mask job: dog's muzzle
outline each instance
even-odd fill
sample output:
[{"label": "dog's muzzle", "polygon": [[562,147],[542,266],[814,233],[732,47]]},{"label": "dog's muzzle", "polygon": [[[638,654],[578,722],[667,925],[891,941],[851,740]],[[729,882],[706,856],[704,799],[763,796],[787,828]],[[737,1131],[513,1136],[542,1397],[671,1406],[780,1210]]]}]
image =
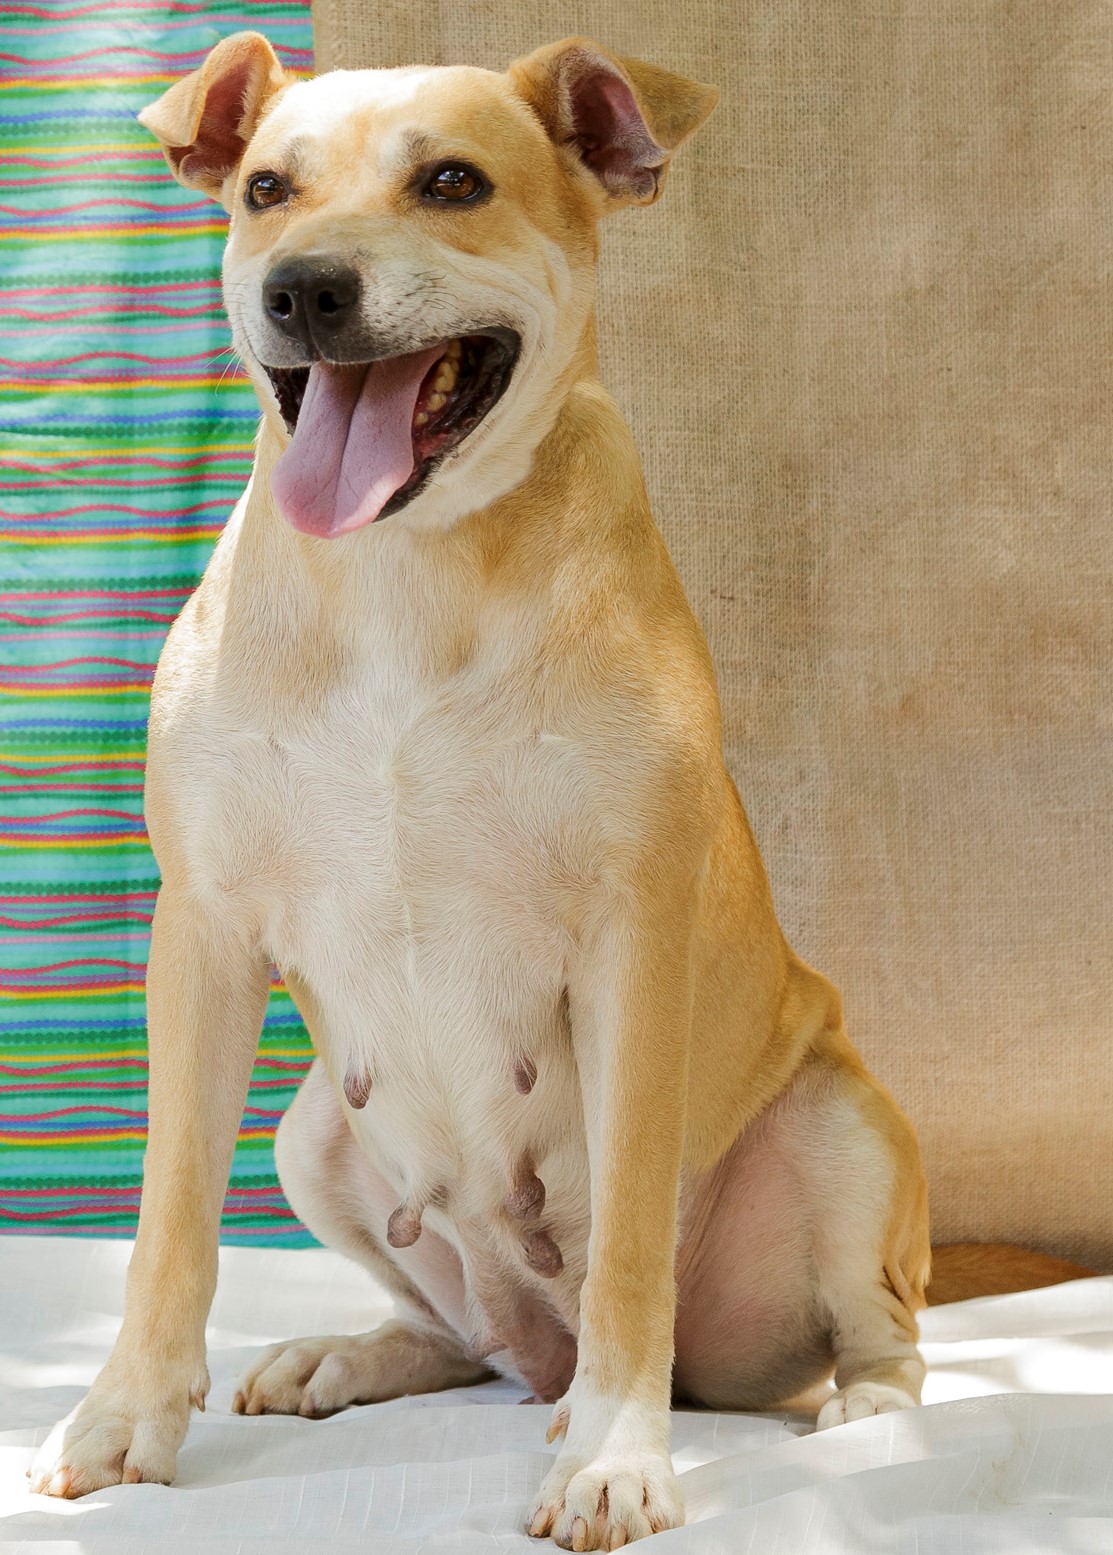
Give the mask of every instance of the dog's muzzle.
[{"label": "dog's muzzle", "polygon": [[521,336],[502,322],[461,322],[457,335],[432,337],[418,333],[411,320],[406,328],[379,326],[368,315],[367,298],[359,274],[348,265],[326,257],[284,259],[269,273],[262,291],[266,338],[253,353],[267,374],[291,441],[273,473],[272,488],[280,510],[296,528],[324,538],[346,533],[402,508],[426,485],[437,466],[476,430],[507,389],[520,353]]},{"label": "dog's muzzle", "polygon": [[284,337],[310,353],[334,361],[355,360],[356,337],[364,333],[359,306],[362,294],[362,283],[358,272],[338,260],[294,258],[285,260],[272,270],[263,286],[263,307],[272,327]]}]

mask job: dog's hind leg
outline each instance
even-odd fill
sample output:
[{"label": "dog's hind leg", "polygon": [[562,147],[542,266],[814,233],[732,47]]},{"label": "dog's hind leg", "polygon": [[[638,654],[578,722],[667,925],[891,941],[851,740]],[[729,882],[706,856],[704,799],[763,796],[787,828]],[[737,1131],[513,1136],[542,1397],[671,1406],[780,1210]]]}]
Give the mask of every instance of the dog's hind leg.
[{"label": "dog's hind leg", "polygon": [[819,1411],[818,1429],[918,1404],[925,1370],[918,1348],[917,1312],[925,1305],[924,1289],[930,1269],[926,1188],[916,1140],[910,1124],[886,1092],[859,1067],[839,1067],[837,1088],[818,1127],[817,1155],[835,1164],[831,1185],[825,1187],[817,1175],[814,1248],[822,1308],[829,1319],[837,1390]]},{"label": "dog's hind leg", "polygon": [[[915,1343],[928,1261],[926,1198],[914,1135],[896,1105],[864,1071],[838,1027],[774,1103],[746,1129],[706,1181],[692,1190],[678,1262],[679,1293],[674,1384],[678,1398],[719,1409],[770,1409],[796,1398],[802,1407],[820,1407],[820,1427],[918,1403],[924,1368]],[[838,1391],[821,1400],[816,1391],[834,1372]]]},{"label": "dog's hind leg", "polygon": [[473,1384],[491,1376],[485,1367],[465,1359],[456,1343],[429,1330],[393,1320],[368,1333],[301,1338],[272,1346],[262,1353],[246,1374],[232,1404],[234,1412],[249,1415],[268,1413],[293,1414],[318,1418],[350,1406]]},{"label": "dog's hind leg", "polygon": [[298,1216],[320,1241],[359,1262],[394,1298],[399,1318],[365,1334],[300,1338],[270,1347],[254,1361],[232,1403],[235,1413],[329,1414],[348,1405],[472,1384],[492,1375],[486,1366],[468,1358],[452,1320],[465,1321],[463,1276],[454,1249],[426,1228],[417,1248],[405,1251],[415,1277],[399,1267],[379,1239],[398,1200],[395,1191],[376,1172],[352,1136],[342,1106],[321,1063],[316,1060],[280,1125],[274,1149],[282,1188]]}]

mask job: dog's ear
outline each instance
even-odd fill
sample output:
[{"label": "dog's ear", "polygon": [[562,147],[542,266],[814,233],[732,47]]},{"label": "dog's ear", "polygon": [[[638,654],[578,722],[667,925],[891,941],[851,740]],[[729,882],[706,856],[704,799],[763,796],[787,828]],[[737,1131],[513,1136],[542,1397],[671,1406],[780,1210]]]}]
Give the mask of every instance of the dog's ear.
[{"label": "dog's ear", "polygon": [[540,49],[514,62],[507,73],[519,94],[529,103],[554,142],[592,174],[607,196],[605,209],[653,202],[661,192],[672,153],[703,123],[718,102],[718,89],[689,80],[647,62],[614,56],[590,39],[575,37]]},{"label": "dog's ear", "polygon": [[256,32],[242,32],[223,39],[209,54],[201,67],[182,79],[138,115],[139,121],[157,137],[172,172],[179,182],[220,200],[226,179],[235,172],[266,106],[275,93],[294,79],[282,68],[268,40]]}]

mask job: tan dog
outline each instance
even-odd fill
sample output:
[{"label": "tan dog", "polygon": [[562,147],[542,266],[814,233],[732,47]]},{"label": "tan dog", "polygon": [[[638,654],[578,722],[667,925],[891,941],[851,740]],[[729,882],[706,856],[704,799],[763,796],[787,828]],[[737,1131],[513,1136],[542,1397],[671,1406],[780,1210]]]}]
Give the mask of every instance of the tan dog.
[{"label": "tan dog", "polygon": [[190,1410],[206,1397],[205,1325],[216,1276],[219,1216],[274,961],[284,972],[320,1055],[277,1135],[278,1172],[295,1209],[322,1240],[360,1260],[398,1296],[401,1320],[369,1335],[300,1340],[267,1352],[244,1382],[237,1409],[310,1413],[507,1373],[556,1406],[552,1434],[566,1437],[527,1524],[568,1547],[609,1549],[683,1520],[668,1450],[671,1397],[727,1408],[766,1408],[835,1373],[820,1426],[916,1403],[922,1379],[916,1320],[929,1270],[925,1187],[912,1128],[849,1045],[835,989],[794,955],[778,928],[762,866],[722,755],[719,705],[707,647],[650,514],[632,438],[595,376],[592,304],[597,221],[613,209],[658,197],[671,154],[713,109],[716,92],[577,38],[536,52],[502,75],[469,68],[344,72],[292,83],[260,35],[231,37],[144,114],[180,181],[218,197],[232,214],[224,283],[236,343],[264,407],[254,472],[201,584],[167,639],[153,690],[146,814],[162,877],[149,966],[150,1130],[140,1222],[121,1337],[88,1397],[41,1449],[34,1487],[73,1496],[119,1481],[171,1481]]}]

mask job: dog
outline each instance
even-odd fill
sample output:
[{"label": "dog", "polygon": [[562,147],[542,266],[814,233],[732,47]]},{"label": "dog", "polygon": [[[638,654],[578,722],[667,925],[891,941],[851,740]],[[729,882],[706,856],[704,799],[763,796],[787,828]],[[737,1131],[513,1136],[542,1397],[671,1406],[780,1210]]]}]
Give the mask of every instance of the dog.
[{"label": "dog", "polygon": [[222,202],[231,216],[223,282],[234,342],[263,406],[253,472],[198,588],[169,634],[154,680],[145,806],[162,880],[149,961],[150,1123],[140,1218],[119,1342],[86,1398],[43,1444],[32,1488],[72,1497],[118,1482],[171,1481],[191,1410],[206,1398],[205,1323],[216,1280],[219,1217],[271,977],[280,967],[318,1055],[276,1135],[277,1170],[292,1207],[319,1239],[362,1263],[397,1299],[398,1319],[367,1335],[300,1339],[265,1352],[242,1382],[235,1410],[321,1415],[355,1403],[510,1376],[554,1408],[549,1440],[564,1439],[525,1524],[573,1550],[611,1549],[684,1520],[668,1442],[672,1399],[725,1409],[768,1409],[827,1382],[819,1427],[917,1404],[924,1374],[916,1328],[930,1266],[925,1183],[913,1128],[850,1045],[835,988],[794,954],[779,929],[760,857],[725,762],[713,663],[650,511],[632,436],[596,377],[592,294],[600,219],[659,198],[673,154],[714,109],[716,90],[576,37],[536,51],[499,73],[460,67],[343,71],[294,81],[260,34],[238,33],[141,114],[179,181]]}]

